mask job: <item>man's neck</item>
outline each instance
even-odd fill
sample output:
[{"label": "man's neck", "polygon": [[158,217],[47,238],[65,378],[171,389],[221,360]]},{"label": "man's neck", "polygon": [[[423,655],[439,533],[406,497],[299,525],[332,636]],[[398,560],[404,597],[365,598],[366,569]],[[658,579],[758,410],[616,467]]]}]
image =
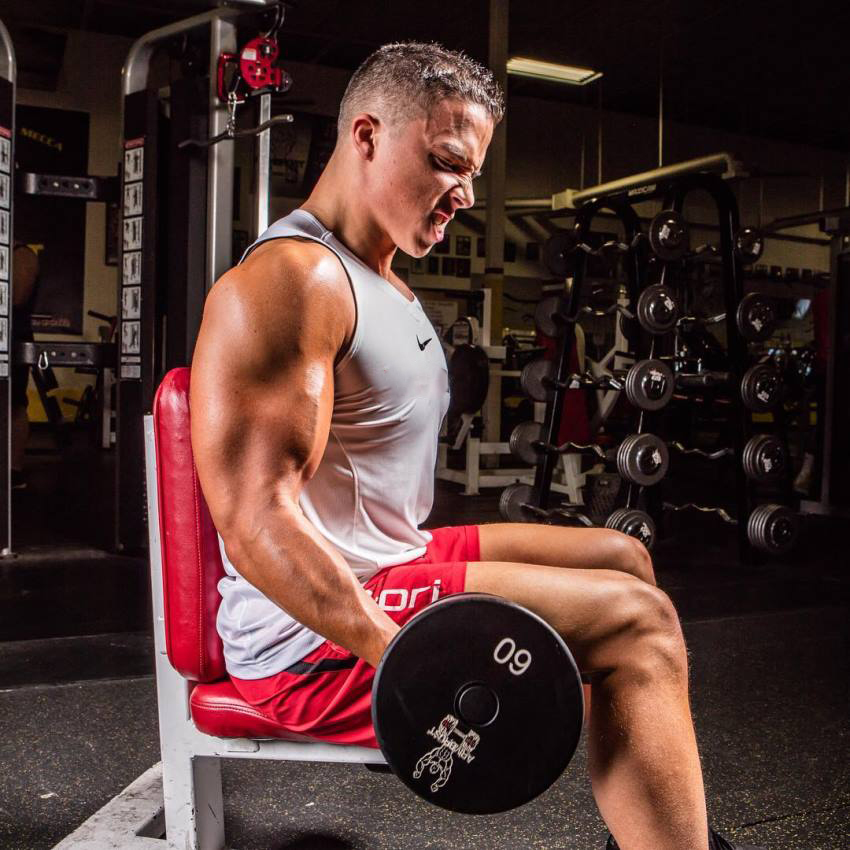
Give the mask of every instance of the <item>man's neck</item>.
[{"label": "man's neck", "polygon": [[397,248],[378,225],[367,209],[359,200],[362,195],[332,157],[310,196],[301,208],[313,215],[364,263],[385,279],[390,280],[392,259]]}]

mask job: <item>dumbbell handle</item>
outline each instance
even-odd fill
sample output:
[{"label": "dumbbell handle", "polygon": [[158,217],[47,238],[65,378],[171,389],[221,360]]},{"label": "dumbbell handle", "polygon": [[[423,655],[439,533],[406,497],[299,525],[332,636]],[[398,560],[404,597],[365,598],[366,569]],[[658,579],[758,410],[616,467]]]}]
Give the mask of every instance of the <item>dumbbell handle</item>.
[{"label": "dumbbell handle", "polygon": [[[532,444],[537,448],[557,455],[571,450],[576,452],[594,454],[603,460],[613,462],[614,458],[597,444],[580,444],[569,441],[559,446],[555,446],[541,441],[536,441]],[[697,455],[710,460],[716,460],[733,455],[733,448],[724,448],[711,452],[696,448],[688,448],[678,441],[670,441],[667,445],[683,454]]]},{"label": "dumbbell handle", "polygon": [[[558,381],[548,376],[542,377],[542,382],[545,386],[556,389],[576,389],[580,387],[591,387],[599,389],[608,389],[623,390],[622,380],[614,375],[606,375],[596,378],[587,373],[572,373],[563,381]],[[618,370],[624,376],[627,370]]]},{"label": "dumbbell handle", "polygon": [[737,525],[739,520],[729,515],[725,509],[714,506],[702,506],[692,502],[685,503],[680,505],[664,502],[662,508],[669,511],[678,512],[688,510],[693,510],[704,513],[710,513],[719,516],[726,524]]},{"label": "dumbbell handle", "polygon": [[577,520],[587,527],[593,527],[593,522],[584,514],[574,509],[562,507],[551,509],[544,509],[528,503],[523,503],[522,507],[529,512],[542,519],[550,519],[555,516],[559,516],[572,520]]},{"label": "dumbbell handle", "polygon": [[698,389],[705,388],[728,382],[730,377],[729,372],[708,372],[688,373],[678,373],[675,377],[677,389],[697,388]]},{"label": "dumbbell handle", "polygon": [[618,240],[610,240],[605,242],[599,248],[595,249],[586,242],[581,242],[576,245],[576,250],[581,250],[590,255],[597,256],[601,256],[610,251],[616,251],[620,253],[626,253],[633,248],[637,246],[644,237],[643,233],[639,231],[635,234],[630,243],[625,243]]},{"label": "dumbbell handle", "polygon": [[634,313],[624,306],[618,303],[615,303],[604,309],[596,309],[586,305],[578,309],[574,317],[570,317],[560,312],[553,313],[552,318],[556,323],[564,325],[578,323],[581,316],[586,315],[597,317],[603,317],[611,315],[615,313],[621,313],[625,318],[634,319],[635,317]]},{"label": "dumbbell handle", "polygon": [[592,453],[604,460],[608,460],[609,456],[601,447],[595,444],[580,444],[569,441],[559,446],[537,440],[532,442],[532,446],[537,449],[555,454],[561,454],[571,450],[576,452],[587,453]]},{"label": "dumbbell handle", "polygon": [[726,313],[725,312],[706,317],[692,316],[683,316],[678,319],[677,325],[694,324],[707,325],[718,324],[724,321],[726,317]]},{"label": "dumbbell handle", "polygon": [[678,441],[671,441],[668,445],[672,448],[683,454],[697,455],[710,460],[717,460],[726,456],[730,456],[734,454],[733,449],[729,448],[723,448],[713,452],[709,452],[695,448],[688,448]]}]

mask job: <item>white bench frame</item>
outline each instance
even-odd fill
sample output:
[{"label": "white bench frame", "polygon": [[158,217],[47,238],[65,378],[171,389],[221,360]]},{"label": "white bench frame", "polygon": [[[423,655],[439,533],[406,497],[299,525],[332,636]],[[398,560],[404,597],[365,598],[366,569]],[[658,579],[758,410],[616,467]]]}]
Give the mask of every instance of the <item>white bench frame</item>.
[{"label": "white bench frame", "polygon": [[173,668],[166,653],[161,552],[153,416],[147,415],[144,424],[147,497],[158,714],[162,760],[160,769],[155,765],[58,845],[54,850],[70,850],[83,847],[92,850],[120,847],[124,850],[163,849],[162,834],[167,832],[167,850],[226,850],[221,770],[221,758],[260,759],[301,762],[318,762],[387,765],[379,749],[319,742],[295,742],[271,739],[218,738],[200,732],[191,720],[189,702],[193,684]]}]

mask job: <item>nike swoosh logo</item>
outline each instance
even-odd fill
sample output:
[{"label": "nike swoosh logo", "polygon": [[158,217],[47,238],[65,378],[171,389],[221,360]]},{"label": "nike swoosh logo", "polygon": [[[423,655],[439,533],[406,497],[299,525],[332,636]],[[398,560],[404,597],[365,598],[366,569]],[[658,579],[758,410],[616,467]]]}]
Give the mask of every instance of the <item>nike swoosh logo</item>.
[{"label": "nike swoosh logo", "polygon": [[433,338],[428,338],[424,343],[419,341],[418,336],[417,334],[417,342],[421,351],[424,350],[427,345]]}]

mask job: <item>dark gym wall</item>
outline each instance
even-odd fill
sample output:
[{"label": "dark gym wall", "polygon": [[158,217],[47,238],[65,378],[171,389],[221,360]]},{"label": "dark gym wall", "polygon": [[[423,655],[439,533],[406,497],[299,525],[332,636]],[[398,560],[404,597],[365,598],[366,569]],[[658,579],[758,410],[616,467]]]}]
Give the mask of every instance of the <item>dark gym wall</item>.
[{"label": "dark gym wall", "polygon": [[[87,113],[89,122],[88,156],[83,170],[89,174],[117,175],[120,128],[120,75],[122,65],[132,42],[128,39],[88,32],[68,31],[63,64],[56,78],[56,89],[51,91],[18,87],[18,104]],[[85,247],[83,263],[82,335],[50,335],[50,339],[98,341],[99,322],[87,316],[86,311],[93,310],[110,315],[116,312],[116,267],[105,263],[106,208],[104,204],[88,204],[78,206],[78,216],[85,224]],[[73,370],[62,370],[61,378],[63,390],[58,396],[77,396],[91,380],[89,376],[76,374]],[[33,404],[30,409],[30,415],[38,415],[40,406]],[[76,410],[69,407],[65,412],[71,417]]]},{"label": "dark gym wall", "polygon": [[[29,244],[39,256],[39,277],[32,309],[32,324],[36,332],[78,334],[82,332],[84,289],[85,222],[80,203],[70,199],[27,195],[19,192],[15,200],[15,241]],[[16,112],[15,166],[19,172],[77,175],[86,173],[88,164],[89,116],[87,112],[22,105],[18,105]]]}]

